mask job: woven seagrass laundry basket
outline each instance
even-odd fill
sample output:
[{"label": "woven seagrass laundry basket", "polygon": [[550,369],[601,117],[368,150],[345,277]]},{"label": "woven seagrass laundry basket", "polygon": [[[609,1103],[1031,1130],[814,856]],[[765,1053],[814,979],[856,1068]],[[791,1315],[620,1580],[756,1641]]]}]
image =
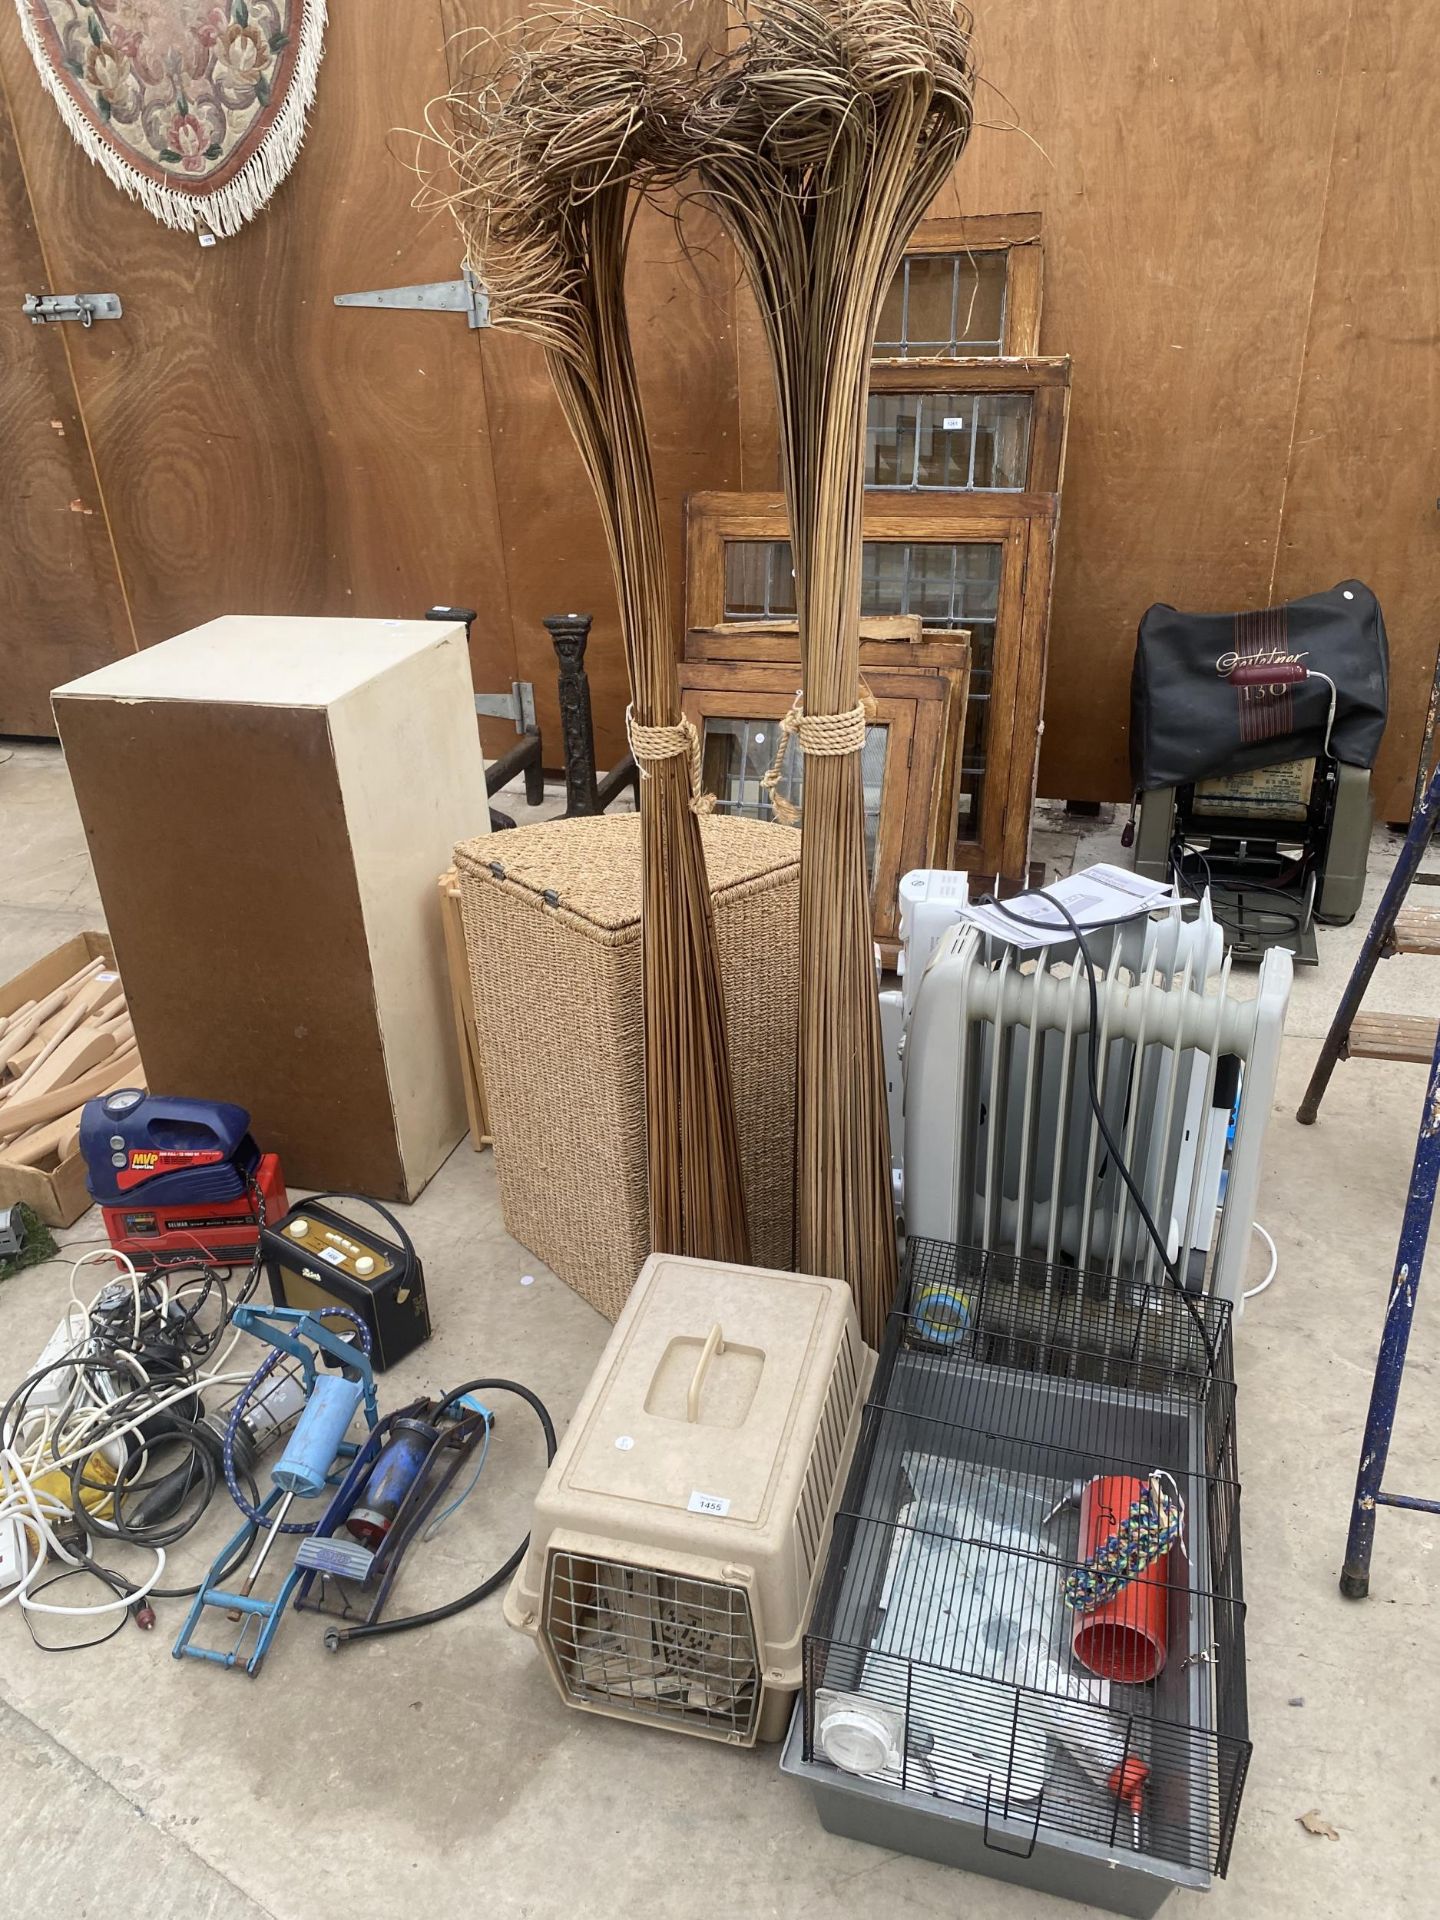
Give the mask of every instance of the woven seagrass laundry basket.
[{"label": "woven seagrass laundry basket", "polygon": [[[539,824],[460,844],[456,849],[467,950],[505,1225],[578,1293],[613,1321],[623,1306],[649,1249],[641,993],[640,818],[619,815]],[[799,834],[785,827],[740,819],[710,818],[700,822],[714,908],[754,1264],[790,1269],[792,1253],[794,1089],[798,987]]]}]

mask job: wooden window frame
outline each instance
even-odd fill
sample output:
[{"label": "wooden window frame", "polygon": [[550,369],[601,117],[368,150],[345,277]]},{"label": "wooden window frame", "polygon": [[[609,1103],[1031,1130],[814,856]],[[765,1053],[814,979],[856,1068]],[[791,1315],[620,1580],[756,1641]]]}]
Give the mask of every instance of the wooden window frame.
[{"label": "wooden window frame", "polygon": [[[915,866],[946,865],[954,832],[954,790],[965,703],[966,672],[882,669],[865,673],[864,685],[875,706],[873,723],[887,727],[886,759],[880,799],[872,893],[874,936],[887,965],[893,965],[900,951],[898,887],[901,876]],[[780,720],[790,708],[796,695],[796,665],[717,661],[685,663],[679,669],[682,711],[704,739],[707,718]]]},{"label": "wooden window frame", "polygon": [[1028,357],[1038,355],[1043,283],[1042,217],[1039,211],[1015,214],[974,215],[956,219],[934,219],[920,222],[904,251],[907,258],[954,254],[1004,251],[1007,256],[1001,351],[1003,357]]},{"label": "wooden window frame", "polygon": [[[929,393],[1027,393],[1033,397],[1029,455],[1024,492],[1057,494],[1062,487],[1068,432],[1071,362],[1068,356],[1016,359],[1006,357],[924,358],[872,361],[869,373],[870,394]],[[973,492],[987,499],[1012,494],[1014,490],[958,489],[925,489],[925,498],[948,501]],[[866,489],[890,497],[904,497],[902,489]]]},{"label": "wooden window frame", "polygon": [[[955,843],[953,865],[1022,886],[1027,878],[1031,816],[1037,779],[1058,501],[1052,493],[969,493],[912,495],[871,493],[865,496],[863,536],[866,540],[937,544],[998,544],[1002,552],[986,733],[985,797],[978,838]],[[705,494],[687,498],[686,630],[752,626],[724,620],[725,545],[730,541],[773,541],[791,538],[783,494]]]},{"label": "wooden window frame", "polygon": [[[923,674],[944,678],[950,688],[940,763],[934,782],[927,860],[928,865],[947,868],[954,864],[959,783],[969,694],[971,652],[969,633],[962,629],[926,629],[916,616],[862,616],[859,661],[868,685],[875,671],[887,669],[910,675]],[[722,662],[784,666],[798,681],[800,664],[799,630],[794,622],[733,622],[687,632],[684,658],[687,666]]]},{"label": "wooden window frame", "polygon": [[[863,616],[860,623],[860,658],[862,670],[883,668],[963,671],[968,682],[971,637],[966,630],[955,628],[925,628],[916,616]],[[800,668],[799,627],[792,621],[729,621],[687,631],[684,658],[688,664],[729,661]]]}]

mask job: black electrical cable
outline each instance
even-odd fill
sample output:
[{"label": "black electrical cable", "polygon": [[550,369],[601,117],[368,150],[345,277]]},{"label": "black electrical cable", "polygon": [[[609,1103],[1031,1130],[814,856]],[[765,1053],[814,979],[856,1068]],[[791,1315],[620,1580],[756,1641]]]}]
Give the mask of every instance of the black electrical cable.
[{"label": "black electrical cable", "polygon": [[[1100,1013],[1094,961],[1080,925],[1061,901],[1048,892],[1029,890],[1019,898],[1040,898],[1062,918],[1076,942],[1085,975],[1090,1013],[1086,1050],[1088,1098],[1099,1130],[1116,1168],[1157,1251],[1162,1271],[1195,1322],[1212,1370],[1218,1370],[1218,1355],[1206,1321],[1184,1281],[1108,1123],[1101,1098],[1099,1044]],[[1020,914],[992,895],[979,903],[990,906],[1021,925],[1054,933],[1054,922]]]},{"label": "black electrical cable", "polygon": [[[1180,886],[1193,899],[1202,899],[1202,891],[1185,871],[1184,863],[1188,859],[1197,860],[1204,871],[1205,887],[1212,894],[1211,913],[1217,923],[1239,937],[1299,934],[1303,926],[1303,915],[1292,908],[1255,908],[1255,916],[1276,923],[1267,927],[1249,924],[1227,913],[1222,905],[1216,905],[1213,897],[1216,887],[1209,860],[1202,850],[1190,847],[1182,841],[1180,860],[1172,860],[1172,870]],[[1240,894],[1267,894],[1294,903],[1295,895],[1284,887],[1257,881],[1238,883],[1231,891]]]},{"label": "black electrical cable", "polygon": [[[94,1535],[149,1549],[170,1548],[186,1537],[202,1518],[221,1479],[217,1439],[213,1432],[199,1423],[183,1423],[191,1430],[170,1436],[176,1441],[191,1447],[193,1460],[204,1462],[199,1480],[186,1492],[187,1499],[195,1484],[204,1484],[204,1496],[197,1508],[166,1523],[134,1523],[124,1518],[124,1500],[151,1490],[167,1475],[132,1480],[128,1477],[130,1461],[113,1483],[89,1481],[82,1476],[86,1461],[76,1461],[70,1468],[71,1500],[77,1516],[81,1511],[81,1490],[110,1496],[111,1515],[104,1520],[93,1510],[85,1510],[85,1526]],[[244,1560],[260,1531],[253,1520],[248,1522],[232,1556],[214,1575],[187,1587],[150,1588],[147,1599],[192,1599],[206,1583],[219,1584]],[[239,1462],[235,1468],[245,1482],[253,1502],[259,1503],[258,1484],[249,1469]]]},{"label": "black electrical cable", "polygon": [[220,1473],[213,1451],[199,1436],[213,1441],[213,1435],[192,1421],[173,1421],[165,1439],[189,1446],[204,1494],[199,1511],[163,1521],[135,1524],[123,1519],[124,1498],[152,1491],[163,1476],[157,1473],[146,1479],[140,1471],[140,1462],[145,1456],[138,1451],[130,1453],[113,1481],[86,1479],[86,1470],[94,1451],[74,1461],[69,1468],[72,1507],[79,1513],[85,1491],[109,1498],[113,1517],[104,1520],[93,1510],[88,1513],[87,1526],[97,1535],[139,1546],[168,1549],[191,1531],[219,1481]]},{"label": "black electrical cable", "polygon": [[[232,1311],[227,1281],[211,1265],[200,1263],[195,1270],[201,1283],[198,1297],[189,1303],[171,1299],[163,1324],[164,1338],[183,1349],[194,1361],[202,1361],[213,1352],[229,1323]],[[221,1301],[221,1311],[214,1329],[206,1330],[199,1326],[199,1317],[214,1293],[218,1293]],[[188,1272],[188,1266],[166,1269],[167,1281],[174,1274]]]},{"label": "black electrical cable", "polygon": [[[335,1652],[345,1645],[426,1626],[456,1616],[488,1597],[515,1572],[529,1547],[528,1533],[504,1564],[476,1587],[452,1601],[425,1611],[348,1629],[332,1627],[325,1632],[324,1643],[327,1649]],[[545,1437],[547,1466],[554,1460],[558,1442],[548,1409],[529,1388],[505,1379],[478,1379],[469,1381],[446,1394],[437,1405],[434,1417],[441,1418],[446,1408],[470,1393],[505,1391],[524,1399],[537,1414]]]},{"label": "black electrical cable", "polygon": [[[87,1574],[97,1579],[119,1598],[126,1598],[133,1590],[132,1586],[119,1575],[94,1563],[87,1558],[82,1565],[66,1567],[27,1591],[27,1597],[37,1597],[66,1581]],[[123,1630],[130,1616],[127,1610],[120,1611],[113,1626],[97,1637],[82,1641],[71,1641],[58,1644],[45,1641],[37,1634],[30,1609],[22,1606],[21,1610],[33,1643],[38,1650],[50,1653],[63,1653],[92,1649],[105,1644]]]}]

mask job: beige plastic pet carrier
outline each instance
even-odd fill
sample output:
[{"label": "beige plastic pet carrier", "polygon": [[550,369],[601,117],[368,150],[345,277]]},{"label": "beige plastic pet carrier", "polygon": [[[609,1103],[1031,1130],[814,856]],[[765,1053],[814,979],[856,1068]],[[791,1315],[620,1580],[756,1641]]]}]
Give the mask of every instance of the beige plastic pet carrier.
[{"label": "beige plastic pet carrier", "polygon": [[802,1674],[802,1641],[876,1357],[863,1345],[849,1289],[830,1279],[652,1254],[638,1279],[537,1497],[530,1546],[504,1602],[509,1624],[536,1636],[563,1698],[576,1707],[744,1746],[781,1738]]}]

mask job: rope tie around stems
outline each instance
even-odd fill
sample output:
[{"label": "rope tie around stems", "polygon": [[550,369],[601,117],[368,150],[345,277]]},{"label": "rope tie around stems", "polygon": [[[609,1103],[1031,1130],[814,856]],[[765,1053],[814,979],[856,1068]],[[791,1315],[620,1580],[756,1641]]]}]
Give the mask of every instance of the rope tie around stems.
[{"label": "rope tie around stems", "polygon": [[839,756],[863,750],[867,726],[874,713],[873,698],[863,686],[857,706],[838,714],[807,714],[803,708],[803,695],[799,691],[780,723],[780,733],[771,767],[761,778],[760,787],[769,795],[773,816],[782,825],[797,826],[801,819],[801,809],[779,793],[779,783],[791,738],[797,739],[802,755]]},{"label": "rope tie around stems", "polygon": [[690,809],[698,815],[712,814],[717,804],[715,796],[704,791],[702,780],[702,752],[699,734],[690,720],[683,716],[676,725],[646,726],[634,718],[633,706],[627,706],[625,718],[627,740],[642,780],[651,778],[650,768],[662,761],[684,755],[688,757],[691,794]]}]

